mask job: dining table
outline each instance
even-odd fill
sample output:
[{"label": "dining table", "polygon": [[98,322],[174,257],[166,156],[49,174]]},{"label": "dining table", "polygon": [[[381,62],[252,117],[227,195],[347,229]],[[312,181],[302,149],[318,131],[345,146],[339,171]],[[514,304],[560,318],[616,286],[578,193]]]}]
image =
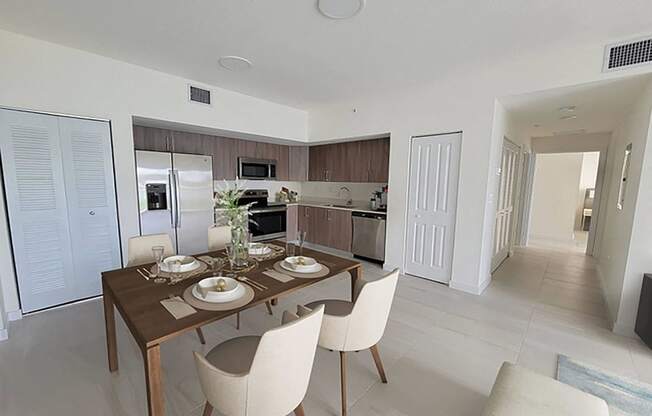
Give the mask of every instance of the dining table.
[{"label": "dining table", "polygon": [[[174,284],[162,283],[155,283],[153,279],[147,279],[140,273],[142,268],[149,270],[154,263],[102,272],[102,283],[108,363],[109,371],[113,373],[119,370],[115,317],[115,309],[120,314],[128,329],[143,354],[148,410],[149,416],[160,416],[165,414],[163,381],[161,366],[161,344],[212,323],[265,303],[275,301],[279,298],[345,272],[349,272],[351,279],[351,296],[353,301],[356,282],[362,278],[362,264],[354,259],[337,256],[304,247],[300,255],[313,258],[318,262],[328,267],[329,271],[325,276],[313,278],[294,278],[284,283],[263,273],[272,269],[275,263],[285,257],[258,261],[253,269],[242,274],[267,289],[255,291],[254,299],[247,304],[238,308],[224,311],[214,311],[199,309],[194,313],[177,320],[160,302],[173,296],[181,296],[188,287],[197,283],[202,279],[216,274],[210,268],[205,272]],[[223,250],[192,255],[196,258],[207,255],[214,257],[226,257]],[[286,242],[274,241],[275,245],[285,247]]]}]

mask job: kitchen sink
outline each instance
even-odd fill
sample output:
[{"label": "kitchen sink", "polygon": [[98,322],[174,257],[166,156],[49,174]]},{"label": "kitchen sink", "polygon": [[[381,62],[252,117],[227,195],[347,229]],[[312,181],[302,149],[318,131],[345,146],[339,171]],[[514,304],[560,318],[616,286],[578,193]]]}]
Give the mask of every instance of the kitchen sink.
[{"label": "kitchen sink", "polygon": [[349,208],[353,209],[354,207],[353,205],[349,205],[333,204],[325,204],[324,206],[328,207],[343,208]]}]

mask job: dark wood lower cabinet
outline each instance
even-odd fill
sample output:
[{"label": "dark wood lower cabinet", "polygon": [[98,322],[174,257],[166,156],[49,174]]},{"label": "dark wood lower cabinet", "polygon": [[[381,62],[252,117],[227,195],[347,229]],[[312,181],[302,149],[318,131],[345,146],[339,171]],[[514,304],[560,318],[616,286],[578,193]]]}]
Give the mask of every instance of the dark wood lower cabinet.
[{"label": "dark wood lower cabinet", "polygon": [[325,246],[345,251],[351,251],[352,233],[351,211],[315,207],[299,206],[298,213],[298,230],[306,232],[306,241],[311,243]]}]

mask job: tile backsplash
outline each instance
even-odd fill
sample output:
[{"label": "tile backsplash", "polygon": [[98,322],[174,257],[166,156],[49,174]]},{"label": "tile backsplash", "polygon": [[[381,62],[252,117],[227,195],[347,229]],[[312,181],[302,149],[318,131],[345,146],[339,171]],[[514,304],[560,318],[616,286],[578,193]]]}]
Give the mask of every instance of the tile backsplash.
[{"label": "tile backsplash", "polygon": [[[286,187],[294,191],[298,192],[300,199],[314,199],[343,200],[348,197],[346,191],[340,191],[341,187],[346,186],[351,192],[351,197],[354,201],[367,203],[371,197],[372,192],[379,190],[386,184],[382,183],[351,183],[329,182],[295,182],[246,180],[248,181],[239,181],[244,187],[252,189],[265,189],[269,191],[270,201],[275,201],[275,194],[280,191],[281,187]],[[214,181],[216,190],[224,186],[224,181]],[[226,181],[231,185],[236,181]]]}]

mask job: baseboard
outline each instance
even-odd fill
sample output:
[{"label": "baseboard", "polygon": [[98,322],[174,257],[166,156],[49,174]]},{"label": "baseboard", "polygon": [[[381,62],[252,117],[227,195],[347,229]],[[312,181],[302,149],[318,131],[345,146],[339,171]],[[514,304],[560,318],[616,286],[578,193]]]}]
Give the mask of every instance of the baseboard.
[{"label": "baseboard", "polygon": [[470,284],[456,282],[452,280],[449,282],[449,286],[453,289],[476,295],[481,295],[484,291],[489,285],[492,279],[488,278],[483,281],[482,283],[477,286],[473,285],[468,285]]},{"label": "baseboard", "polygon": [[615,334],[635,339],[639,337],[635,334],[635,330],[633,326],[623,324],[616,322],[613,326],[613,331]]},{"label": "baseboard", "polygon": [[0,341],[3,341],[8,339],[8,333],[7,329],[0,329]]},{"label": "baseboard", "polygon": [[18,310],[12,311],[7,312],[7,317],[8,321],[17,321],[22,319],[23,317],[22,311],[19,308]]}]

